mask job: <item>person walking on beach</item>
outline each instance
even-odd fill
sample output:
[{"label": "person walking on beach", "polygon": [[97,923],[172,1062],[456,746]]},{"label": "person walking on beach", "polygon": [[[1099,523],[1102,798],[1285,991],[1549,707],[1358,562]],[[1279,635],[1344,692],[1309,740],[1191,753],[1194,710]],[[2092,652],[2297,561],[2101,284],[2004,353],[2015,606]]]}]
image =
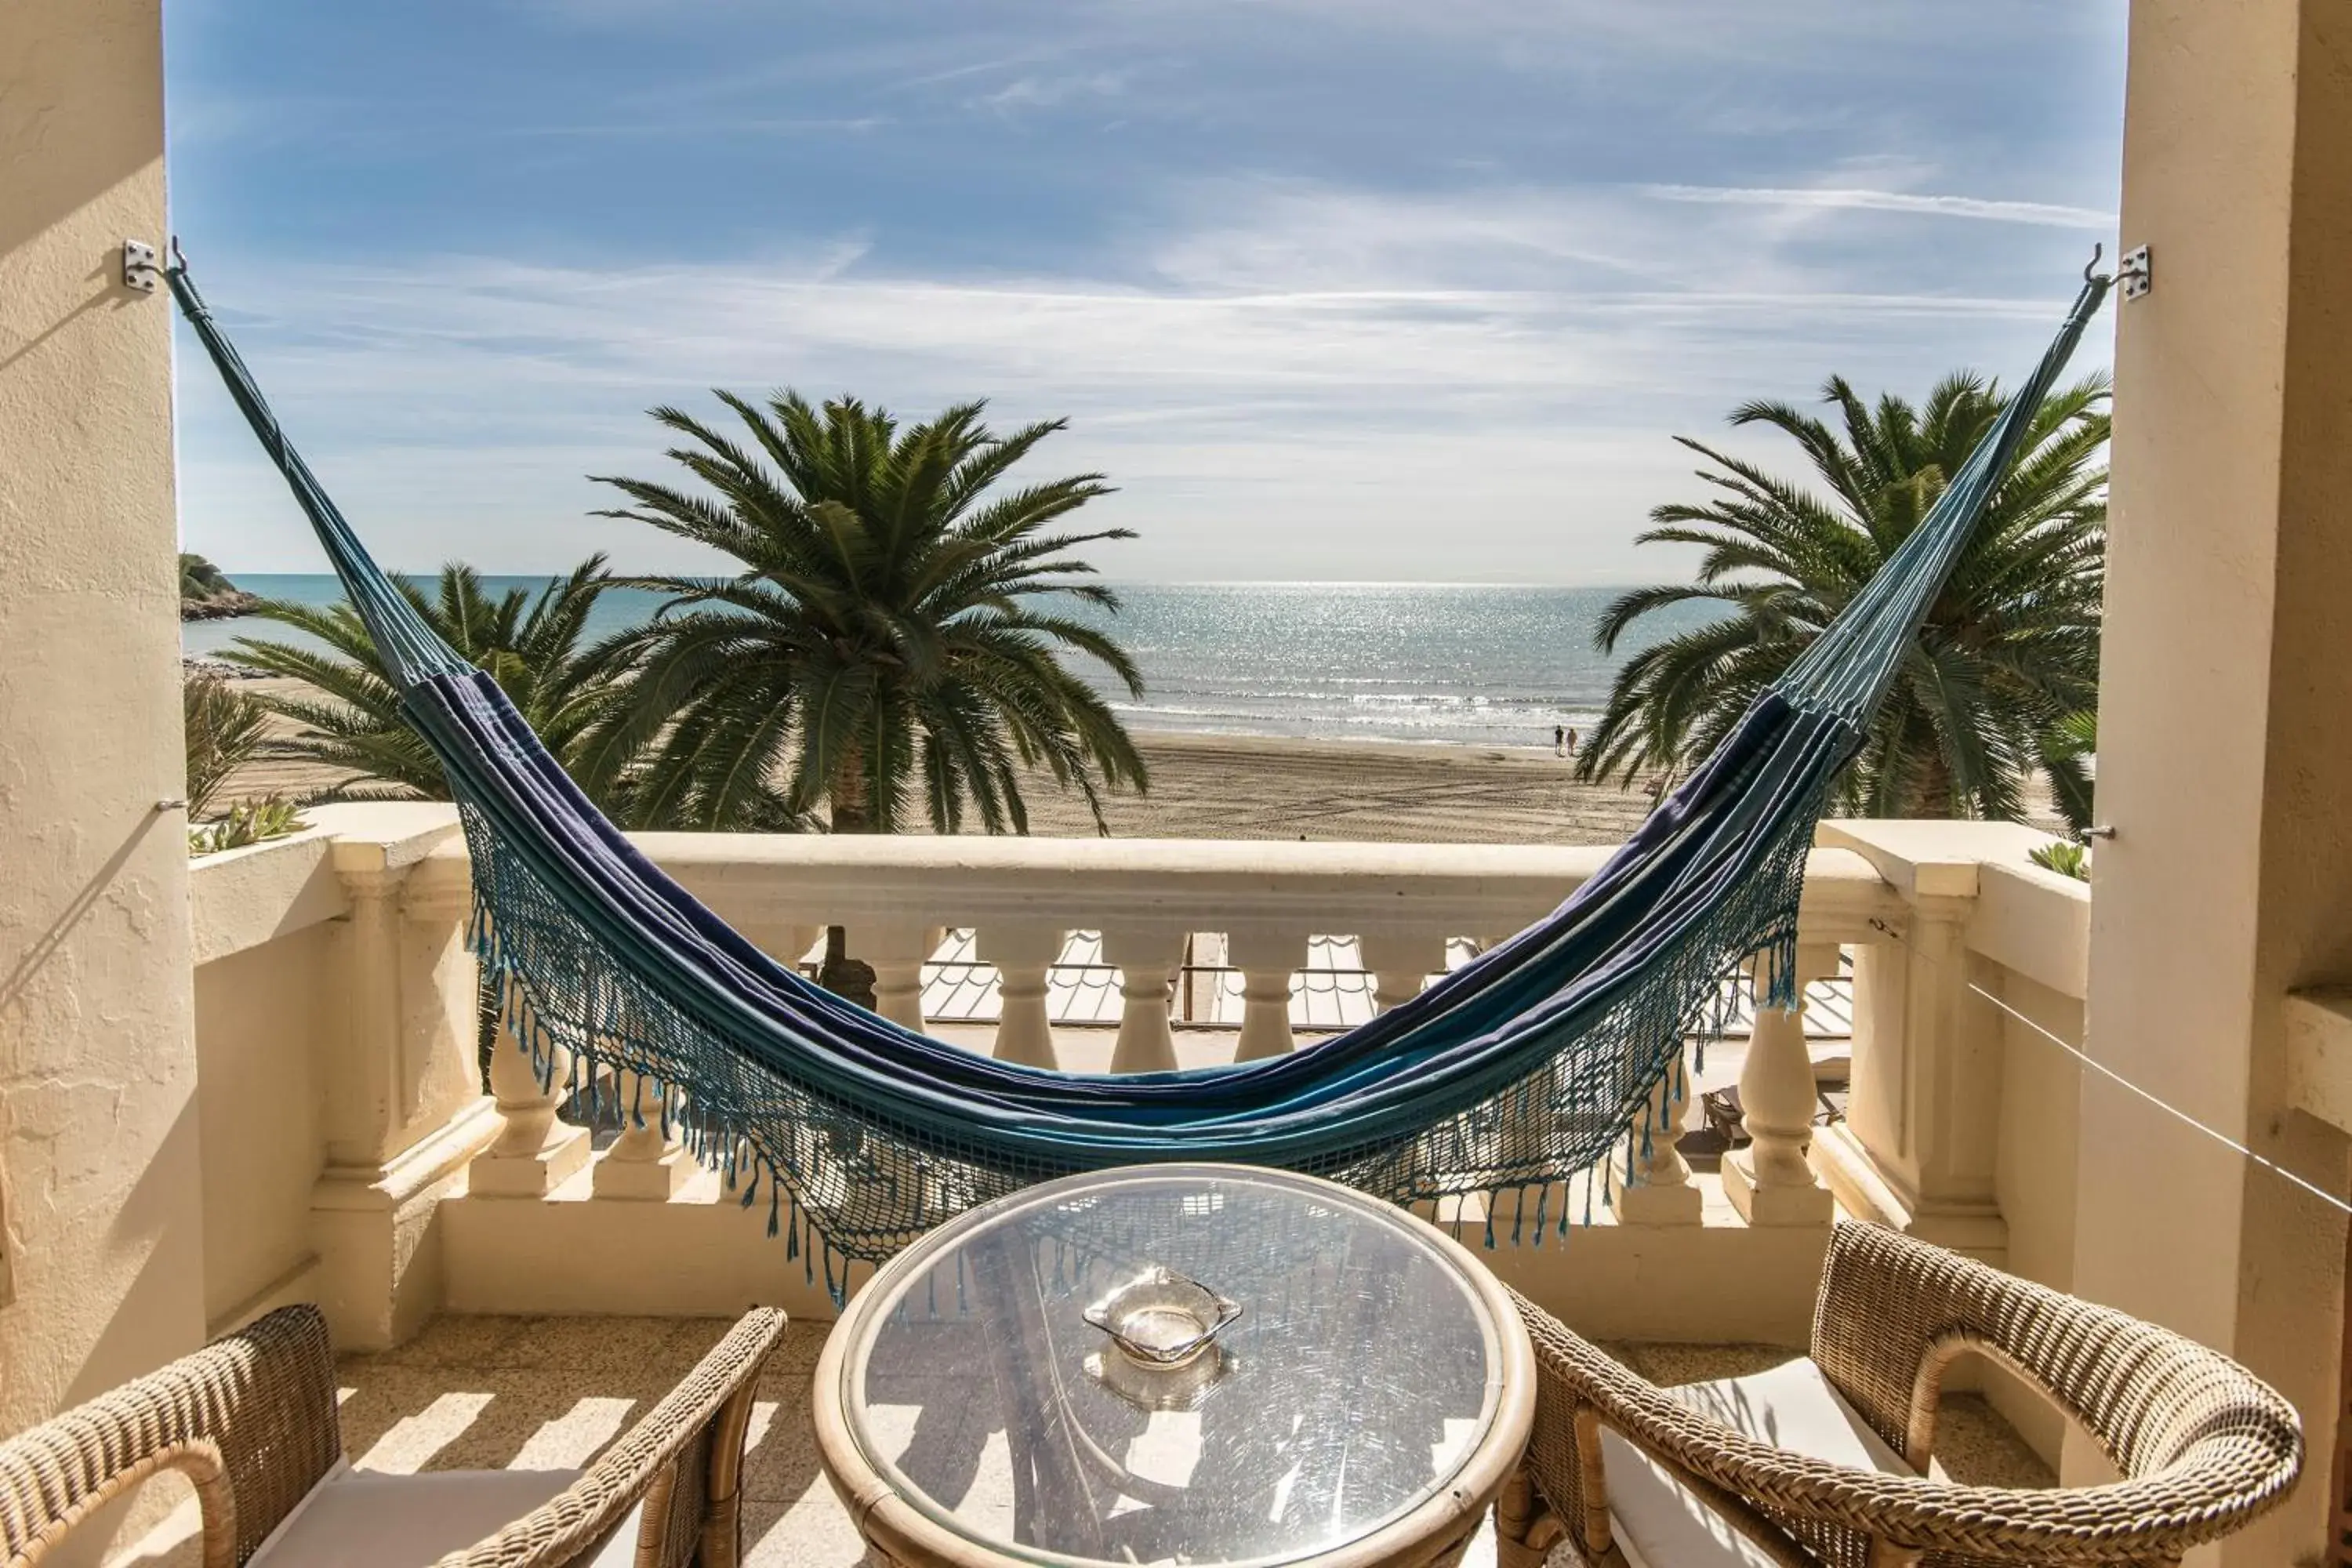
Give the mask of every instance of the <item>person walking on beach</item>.
[{"label": "person walking on beach", "polygon": [[1555,725],[1555,756],[1566,757],[1566,731],[1564,726]]},{"label": "person walking on beach", "polygon": [[1566,731],[1561,754],[1573,760],[1578,741],[1578,733],[1572,727]]}]

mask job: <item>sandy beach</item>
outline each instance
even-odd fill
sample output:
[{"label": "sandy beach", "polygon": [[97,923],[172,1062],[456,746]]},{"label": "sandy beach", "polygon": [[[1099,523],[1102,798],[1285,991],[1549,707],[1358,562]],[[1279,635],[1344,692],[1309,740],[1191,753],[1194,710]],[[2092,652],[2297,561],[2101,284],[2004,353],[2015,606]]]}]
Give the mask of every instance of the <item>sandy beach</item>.
[{"label": "sandy beach", "polygon": [[[1546,750],[1362,742],[1311,742],[1271,737],[1138,733],[1136,740],[1152,772],[1148,795],[1115,797],[1105,808],[1114,836],[1459,843],[1616,844],[1623,840],[1653,805],[1646,791],[1578,784],[1570,764]],[[1083,802],[1045,783],[1031,797],[1032,831],[1058,836],[1094,831]]]},{"label": "sandy beach", "polygon": [[[1137,732],[1152,777],[1148,795],[1110,797],[1105,811],[1111,834],[1125,837],[1353,840],[1386,842],[1612,844],[1622,842],[1652,805],[1646,791],[1578,784],[1569,764],[1548,749],[1363,742],[1311,742],[1274,737]],[[297,760],[264,758],[241,772],[231,784],[234,795],[310,795],[341,782],[335,771]],[[1090,837],[1096,830],[1084,801],[1041,775],[1026,793],[1034,834]],[[256,680],[238,683],[248,691],[294,690],[295,681]]]}]

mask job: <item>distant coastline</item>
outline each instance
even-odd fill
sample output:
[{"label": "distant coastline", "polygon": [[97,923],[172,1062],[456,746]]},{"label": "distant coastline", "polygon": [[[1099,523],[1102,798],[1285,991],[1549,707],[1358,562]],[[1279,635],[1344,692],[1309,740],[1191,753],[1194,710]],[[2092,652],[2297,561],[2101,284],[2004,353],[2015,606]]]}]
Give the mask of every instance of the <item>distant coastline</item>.
[{"label": "distant coastline", "polygon": [[200,599],[182,598],[179,616],[184,623],[250,617],[261,602],[261,596],[243,590],[232,590],[227,593]]},{"label": "distant coastline", "polygon": [[261,602],[259,595],[236,586],[217,567],[198,553],[180,552],[178,559],[180,588],[180,617],[183,622],[234,618],[251,615]]}]

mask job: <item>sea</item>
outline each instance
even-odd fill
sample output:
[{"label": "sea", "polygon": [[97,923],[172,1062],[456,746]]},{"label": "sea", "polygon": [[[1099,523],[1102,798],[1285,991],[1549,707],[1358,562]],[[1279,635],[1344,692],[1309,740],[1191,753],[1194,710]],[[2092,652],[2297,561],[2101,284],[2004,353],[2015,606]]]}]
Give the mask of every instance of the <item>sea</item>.
[{"label": "sea", "polygon": [[[1255,583],[1204,584],[1116,584],[1122,606],[1106,620],[1141,668],[1146,694],[1134,700],[1089,660],[1073,660],[1135,731],[1550,749],[1556,725],[1588,730],[1601,714],[1616,668],[1640,646],[1705,624],[1706,609],[1685,606],[1652,616],[1610,656],[1595,649],[1592,632],[1601,612],[1622,589],[1341,583]],[[254,617],[186,623],[183,647],[192,656],[214,655],[243,636],[289,638],[286,628]],[[267,597],[329,605],[342,596],[332,575],[237,574],[237,585]],[[640,622],[657,611],[664,596],[640,589],[613,589],[604,595],[589,628],[592,637]],[[550,578],[486,577],[489,589],[541,589]]]}]

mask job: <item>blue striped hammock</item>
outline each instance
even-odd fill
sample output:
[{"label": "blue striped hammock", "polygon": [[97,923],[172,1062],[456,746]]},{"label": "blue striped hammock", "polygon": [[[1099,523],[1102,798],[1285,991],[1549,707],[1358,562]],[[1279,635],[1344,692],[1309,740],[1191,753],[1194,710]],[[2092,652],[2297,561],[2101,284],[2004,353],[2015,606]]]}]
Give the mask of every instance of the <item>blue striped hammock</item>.
[{"label": "blue striped hammock", "polygon": [[1836,776],[1856,752],[1904,654],[2109,284],[2089,277],[2053,342],[1940,499],[1882,569],[1605,866],[1552,914],[1364,1025],[1273,1060],[1122,1076],[1070,1073],[992,1059],[900,1026],[822,989],[733,931],[638,851],[579,791],[493,681],[441,642],[372,559],[298,453],[182,267],[169,279],[184,312],[306,514],[404,694],[406,715],[443,762],[472,856],[475,951],[506,997],[509,1020],[551,1079],[562,1047],[576,1086],[621,1068],[683,1092],[682,1133],[699,1159],[723,1167],[839,1289],[835,1263],[880,1261],[944,1218],[1036,1181],[1077,1171],[1175,1159],[1248,1162],[1320,1174],[1407,1205],[1483,1194],[1490,1240],[1498,1216],[1517,1237],[1568,1226],[1577,1182],[1589,1216],[1597,1173],[1633,1132],[1725,987],[1751,957],[1763,1005],[1794,1005],[1796,916],[1807,850]]}]

